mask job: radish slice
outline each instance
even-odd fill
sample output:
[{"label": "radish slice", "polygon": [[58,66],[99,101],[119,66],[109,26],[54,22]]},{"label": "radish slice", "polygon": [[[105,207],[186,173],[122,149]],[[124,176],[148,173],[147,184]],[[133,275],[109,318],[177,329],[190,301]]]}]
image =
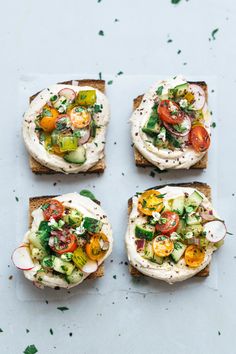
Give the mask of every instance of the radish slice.
[{"label": "radish slice", "polygon": [[89,140],[90,136],[90,129],[81,129],[80,132],[81,132],[81,136],[78,140],[79,145],[83,145],[84,144]]},{"label": "radish slice", "polygon": [[98,266],[97,262],[92,260],[88,260],[86,264],[83,266],[82,271],[84,271],[86,273],[92,273],[96,271],[98,267]]},{"label": "radish slice", "polygon": [[145,246],[145,241],[144,239],[140,239],[135,241],[137,249],[137,252],[140,252],[144,250]]},{"label": "radish slice", "polygon": [[58,94],[60,95],[58,96],[63,96],[67,99],[71,101],[73,101],[75,99],[76,95],[75,91],[69,88],[65,88],[61,90],[60,90]]},{"label": "radish slice", "polygon": [[23,245],[17,248],[16,248],[12,255],[12,260],[15,266],[20,269],[23,270],[31,270],[34,266],[34,264],[30,255],[29,249],[27,246]]},{"label": "radish slice", "polygon": [[174,135],[178,137],[183,137],[189,134],[189,133],[191,129],[191,119],[185,113],[183,120],[179,125],[185,127],[186,129],[185,131],[181,133],[174,129],[173,125],[163,122],[163,123],[167,130],[168,130]]},{"label": "radish slice", "polygon": [[191,104],[190,109],[194,110],[198,110],[202,109],[205,103],[206,99],[205,93],[203,89],[198,85],[192,84],[190,84],[188,89],[194,96],[194,102]]},{"label": "radish slice", "polygon": [[216,217],[212,214],[208,212],[201,212],[200,215],[204,221],[212,221],[216,219]]},{"label": "radish slice", "polygon": [[214,243],[219,241],[223,239],[226,235],[227,232],[226,227],[223,221],[218,220],[214,220],[207,223],[203,226],[203,230],[206,235],[207,240]]}]

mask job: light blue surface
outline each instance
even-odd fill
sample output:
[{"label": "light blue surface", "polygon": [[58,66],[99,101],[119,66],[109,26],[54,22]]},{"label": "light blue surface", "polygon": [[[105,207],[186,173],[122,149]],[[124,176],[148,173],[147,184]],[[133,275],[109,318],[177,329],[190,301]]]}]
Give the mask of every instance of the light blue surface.
[{"label": "light blue surface", "polygon": [[[5,2],[0,13],[1,76],[2,132],[0,142],[2,154],[0,160],[2,202],[0,208],[2,223],[1,235],[0,286],[0,349],[1,354],[21,354],[28,344],[35,344],[39,353],[80,354],[100,353],[155,354],[190,353],[194,354],[227,353],[232,354],[236,353],[235,320],[236,243],[233,236],[228,236],[225,245],[215,256],[210,277],[205,280],[194,279],[179,285],[171,286],[145,279],[137,283],[130,278],[125,261],[124,236],[127,220],[126,199],[138,190],[168,181],[201,180],[212,184],[215,204],[221,216],[226,219],[229,231],[235,232],[235,122],[235,99],[236,83],[235,70],[236,54],[235,43],[236,3],[232,1],[195,0],[183,1],[175,7],[170,0],[148,1],[103,0],[99,3],[95,0],[79,1],[43,0],[39,2],[22,0],[18,2]],[[115,242],[114,252],[106,263],[105,278],[82,285],[68,294],[62,291],[41,291],[31,286],[13,266],[10,259],[11,253],[27,228],[27,205],[29,196],[73,191],[89,187],[101,201],[112,222]],[[113,85],[108,87],[112,116],[108,131],[106,151],[107,159],[107,170],[102,176],[33,176],[28,168],[27,155],[22,144],[20,128],[23,113],[27,106],[26,98],[28,94],[60,79],[87,77],[97,78],[100,71],[106,79],[113,79]],[[210,86],[210,103],[217,126],[213,132],[214,145],[210,154],[209,169],[204,173],[182,171],[149,177],[150,169],[139,170],[134,166],[128,121],[132,108],[132,98],[144,92],[155,78],[181,73],[189,78],[206,79]],[[208,39],[215,28],[219,28],[214,41]],[[63,313],[57,310],[57,306],[66,306],[70,309]],[[123,71],[125,75],[116,77],[118,71]],[[105,35],[99,37],[98,30],[103,30]],[[170,37],[174,42],[166,43]],[[50,334],[50,327],[55,334]]]}]

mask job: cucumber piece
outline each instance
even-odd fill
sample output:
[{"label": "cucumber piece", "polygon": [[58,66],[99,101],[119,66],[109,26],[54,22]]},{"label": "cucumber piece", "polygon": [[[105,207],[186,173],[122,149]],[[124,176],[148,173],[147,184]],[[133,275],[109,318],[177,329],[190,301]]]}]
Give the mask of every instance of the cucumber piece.
[{"label": "cucumber piece", "polygon": [[144,225],[136,225],[135,228],[135,236],[138,238],[149,240],[149,241],[153,239],[155,234],[155,227],[151,225],[146,224]]},{"label": "cucumber piece", "polygon": [[71,226],[76,226],[74,227],[80,226],[83,219],[83,215],[77,210],[75,209],[70,209],[69,213],[64,215],[63,218],[63,219],[65,222],[67,224]]},{"label": "cucumber piece", "polygon": [[184,219],[180,219],[179,222],[176,232],[181,235],[185,234],[186,227],[186,223]]},{"label": "cucumber piece", "polygon": [[58,272],[63,274],[70,275],[73,271],[75,267],[72,263],[64,261],[58,257],[55,257],[54,255],[52,262],[52,266],[54,270]]},{"label": "cucumber piece", "polygon": [[155,105],[154,107],[151,114],[149,119],[145,125],[142,129],[143,132],[151,136],[156,136],[160,131],[160,120],[157,112],[157,108]]},{"label": "cucumber piece", "polygon": [[69,284],[73,284],[78,283],[82,280],[83,276],[83,273],[77,269],[74,269],[72,273],[66,277],[67,280]]},{"label": "cucumber piece", "polygon": [[172,206],[172,210],[177,212],[180,216],[181,214],[182,216],[184,209],[185,196],[183,195],[182,195],[178,197],[173,200]]},{"label": "cucumber piece", "polygon": [[31,254],[32,258],[33,258],[40,261],[41,260],[48,254],[46,252],[45,249],[41,248],[40,249],[35,247],[33,247],[31,251]]},{"label": "cucumber piece", "polygon": [[28,238],[29,238],[29,242],[36,248],[40,249],[44,249],[40,241],[40,239],[37,233],[36,233],[32,231],[31,231]]},{"label": "cucumber piece", "polygon": [[193,215],[187,215],[186,217],[186,221],[187,225],[197,225],[201,223],[202,219],[201,217],[195,214],[191,214]]},{"label": "cucumber piece", "polygon": [[86,160],[86,151],[84,147],[85,146],[80,146],[74,151],[69,152],[64,155],[64,160],[70,163],[80,164],[82,165]]},{"label": "cucumber piece", "polygon": [[182,243],[177,241],[177,242],[174,243],[174,249],[170,256],[176,264],[178,262],[184,253],[187,246]]},{"label": "cucumber piece", "polygon": [[163,264],[164,259],[163,257],[159,257],[155,255],[153,250],[153,246],[151,242],[146,242],[146,244],[144,252],[144,258],[155,263],[159,264],[159,265]]},{"label": "cucumber piece", "polygon": [[196,191],[195,191],[185,199],[185,208],[186,212],[192,211],[197,209],[200,205],[203,199],[203,197]]},{"label": "cucumber piece", "polygon": [[97,233],[101,231],[103,223],[99,220],[89,217],[85,217],[83,223],[83,227],[89,232],[93,233]]},{"label": "cucumber piece", "polygon": [[192,232],[194,237],[198,237],[198,236],[202,235],[203,231],[203,226],[200,224],[196,224],[198,225],[190,225],[186,227],[185,232],[185,233],[190,232]]},{"label": "cucumber piece", "polygon": [[41,265],[45,268],[52,268],[53,266],[53,257],[51,256],[46,256],[46,258],[45,256],[41,262]]},{"label": "cucumber piece", "polygon": [[188,83],[186,83],[178,85],[172,89],[169,90],[169,93],[171,97],[179,97],[183,96],[187,93],[188,87]]},{"label": "cucumber piece", "polygon": [[69,151],[73,151],[77,150],[78,145],[78,141],[77,137],[71,136],[63,136],[58,139],[60,150],[60,151],[65,152]]},{"label": "cucumber piece", "polygon": [[60,135],[58,131],[56,130],[54,130],[51,135],[51,141],[52,145],[57,145],[58,143],[59,137]]}]

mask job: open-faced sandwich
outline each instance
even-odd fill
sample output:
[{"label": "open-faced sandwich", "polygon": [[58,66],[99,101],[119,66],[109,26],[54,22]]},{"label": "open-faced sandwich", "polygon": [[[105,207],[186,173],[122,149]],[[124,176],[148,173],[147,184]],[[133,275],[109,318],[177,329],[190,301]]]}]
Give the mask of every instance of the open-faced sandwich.
[{"label": "open-faced sandwich", "polygon": [[132,138],[135,150],[135,160],[137,166],[155,166],[162,170],[167,169],[207,168],[207,151],[210,145],[210,114],[207,104],[207,86],[205,82],[189,82],[179,76],[167,80],[159,81],[153,85],[145,95],[139,96],[134,100],[134,111],[131,118],[132,128]]},{"label": "open-faced sandwich", "polygon": [[22,243],[13,253],[12,259],[16,267],[24,271],[25,277],[34,283],[38,287],[46,286],[51,287],[71,288],[79,284],[88,277],[93,278],[103,276],[103,262],[109,256],[112,251],[112,229],[106,215],[98,203],[88,197],[77,193],[71,193],[55,197],[39,197],[30,199],[30,208],[31,216],[30,229],[25,235]]},{"label": "open-faced sandwich", "polygon": [[104,153],[106,133],[106,129],[109,119],[109,109],[107,97],[104,95],[105,87],[105,81],[101,80],[79,80],[56,84],[47,88],[30,98],[30,105],[24,117],[23,128],[23,136],[26,147],[31,157],[30,164],[32,171],[39,174],[44,173],[48,174],[58,172],[64,173],[95,172],[101,172],[105,169],[104,157]]},{"label": "open-faced sandwich", "polygon": [[223,240],[226,234],[226,228],[224,222],[220,220],[210,201],[211,191],[209,186],[205,184],[195,182],[191,184],[172,185],[153,188],[142,193],[137,193],[133,198],[129,200],[129,222],[126,237],[126,242],[128,257],[131,267],[131,274],[135,276],[142,274],[171,283],[182,281],[196,275],[205,276],[209,274],[209,266],[213,252],[223,244]]}]

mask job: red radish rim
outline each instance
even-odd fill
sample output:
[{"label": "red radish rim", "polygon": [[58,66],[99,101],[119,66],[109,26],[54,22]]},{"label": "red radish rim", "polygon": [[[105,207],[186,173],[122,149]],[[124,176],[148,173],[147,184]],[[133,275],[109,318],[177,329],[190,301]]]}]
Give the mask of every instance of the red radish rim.
[{"label": "red radish rim", "polygon": [[[204,107],[206,100],[206,96],[204,91],[201,86],[200,86],[196,84],[190,84],[188,90],[194,95],[195,99],[194,103],[190,105],[190,106],[192,110],[200,110]],[[198,91],[198,93],[200,92],[199,96],[201,97],[202,101],[201,105],[199,105],[199,101],[197,99],[195,95]],[[191,89],[192,87],[192,91]],[[201,103],[201,100],[200,101]]]},{"label": "red radish rim", "polygon": [[[87,143],[90,138],[90,129],[85,129],[87,130],[84,136],[78,139],[78,141],[79,145],[83,145],[83,144]],[[87,137],[86,135],[87,133]]]},{"label": "red radish rim", "polygon": [[203,229],[205,232],[205,228],[211,224],[216,222],[221,224],[224,229],[224,236],[223,234],[220,238],[216,239],[213,238],[208,235],[208,232],[206,235],[206,239],[211,242],[214,243],[216,243],[224,239],[227,233],[227,229],[224,221],[220,220],[221,219],[218,219],[210,221],[205,224],[204,225],[204,229]]},{"label": "red radish rim", "polygon": [[[65,88],[61,89],[58,93],[59,96],[63,96],[70,100],[71,100],[75,99],[76,95],[76,93],[73,89],[69,88]],[[63,91],[65,92],[63,95]],[[69,92],[69,96],[68,94]]]},{"label": "red radish rim", "polygon": [[[28,246],[27,246],[23,244],[23,245],[20,246],[15,249],[12,254],[11,258],[13,263],[16,267],[17,268],[24,271],[30,270],[34,268],[34,264],[31,257],[30,256],[29,250]],[[15,261],[14,258],[15,253],[16,255],[17,250],[21,249],[19,248],[24,248],[28,250],[28,254],[32,263],[32,266],[25,268],[24,266],[24,269],[21,265],[21,267],[17,265],[16,259]]]}]

